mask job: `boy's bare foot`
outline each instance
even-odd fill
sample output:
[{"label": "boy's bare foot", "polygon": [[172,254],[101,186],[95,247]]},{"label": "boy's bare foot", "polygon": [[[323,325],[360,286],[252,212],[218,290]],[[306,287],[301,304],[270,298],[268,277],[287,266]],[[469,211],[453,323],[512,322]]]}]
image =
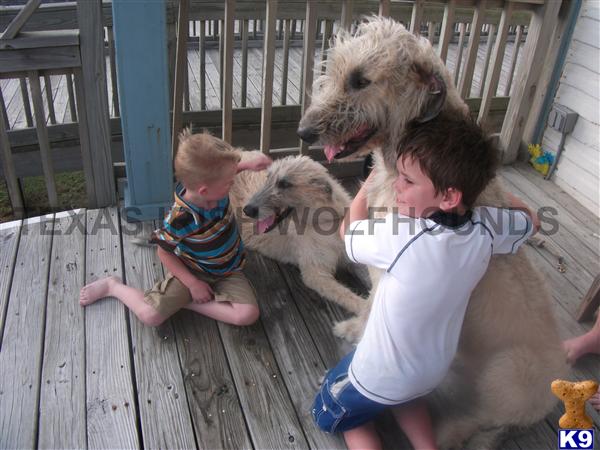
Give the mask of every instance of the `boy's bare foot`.
[{"label": "boy's bare foot", "polygon": [[80,298],[79,302],[81,306],[87,306],[102,298],[109,296],[111,288],[115,283],[122,283],[121,279],[115,276],[108,276],[110,277],[102,278],[83,287],[80,292]]},{"label": "boy's bare foot", "polygon": [[597,393],[592,396],[589,400],[589,402],[593,408],[600,412],[600,388],[599,388]]},{"label": "boy's bare foot", "polygon": [[570,364],[574,364],[580,357],[588,353],[593,353],[600,354],[600,327],[597,323],[590,331],[580,336],[564,341],[563,346],[567,354],[567,359]]}]

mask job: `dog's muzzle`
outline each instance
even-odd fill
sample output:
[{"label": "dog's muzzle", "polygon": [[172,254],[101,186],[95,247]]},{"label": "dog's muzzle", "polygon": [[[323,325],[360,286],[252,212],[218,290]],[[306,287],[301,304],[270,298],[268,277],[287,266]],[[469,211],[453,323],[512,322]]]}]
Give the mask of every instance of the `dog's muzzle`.
[{"label": "dog's muzzle", "polygon": [[302,140],[308,144],[312,144],[316,142],[318,140],[319,136],[318,132],[313,128],[309,127],[299,127],[297,130],[297,134]]}]

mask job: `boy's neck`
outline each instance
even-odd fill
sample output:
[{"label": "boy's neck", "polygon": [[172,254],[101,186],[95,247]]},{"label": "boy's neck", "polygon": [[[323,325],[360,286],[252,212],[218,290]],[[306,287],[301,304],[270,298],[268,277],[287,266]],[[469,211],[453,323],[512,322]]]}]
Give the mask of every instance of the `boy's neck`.
[{"label": "boy's neck", "polygon": [[219,201],[210,201],[201,195],[197,193],[192,190],[186,188],[182,197],[186,202],[190,204],[199,208],[207,210],[212,209],[216,207]]}]

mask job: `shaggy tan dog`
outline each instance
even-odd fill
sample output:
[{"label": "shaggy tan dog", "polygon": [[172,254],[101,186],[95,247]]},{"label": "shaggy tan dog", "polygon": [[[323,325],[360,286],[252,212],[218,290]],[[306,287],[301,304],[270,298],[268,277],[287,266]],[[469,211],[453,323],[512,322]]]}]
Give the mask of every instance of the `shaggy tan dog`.
[{"label": "shaggy tan dog", "polygon": [[[367,302],[334,279],[336,268],[343,267],[366,282],[368,275],[365,269],[350,262],[345,253],[344,245],[337,235],[339,225],[350,202],[347,192],[327,171],[322,165],[305,156],[296,156],[276,160],[267,171],[256,172],[244,171],[237,176],[230,192],[231,204],[235,209],[243,241],[247,247],[276,260],[298,266],[304,283],[325,298],[338,304],[350,312],[359,313]],[[258,153],[245,151],[240,153],[243,159],[251,159]]]},{"label": "shaggy tan dog", "polygon": [[[485,276],[472,295],[465,319],[458,353],[450,373],[432,397],[438,443],[444,448],[467,446],[478,448],[493,446],[502,431],[509,425],[527,426],[541,420],[551,411],[556,401],[549,389],[551,381],[564,375],[567,369],[550,303],[551,298],[541,277],[521,249],[516,256],[494,256]],[[360,25],[353,36],[343,32],[338,35],[328,55],[326,73],[316,81],[311,104],[301,120],[297,133],[308,142],[322,141],[328,159],[364,155],[374,150],[376,177],[368,194],[369,206],[391,208],[395,205],[392,182],[395,177],[396,148],[405,126],[411,120],[427,121],[443,110],[456,115],[468,115],[467,107],[454,87],[449,73],[427,40],[414,36],[394,20],[372,17]],[[337,332],[352,340],[359,338],[369,310],[355,319],[338,325]],[[479,199],[479,204],[499,206],[507,205],[501,187],[496,179]],[[374,287],[379,278],[371,271]]]}]

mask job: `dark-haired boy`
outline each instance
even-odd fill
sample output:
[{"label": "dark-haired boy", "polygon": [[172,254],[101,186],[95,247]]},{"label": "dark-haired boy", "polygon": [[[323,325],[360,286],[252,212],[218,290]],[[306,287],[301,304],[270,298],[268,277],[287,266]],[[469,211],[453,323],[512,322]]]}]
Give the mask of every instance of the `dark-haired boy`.
[{"label": "dark-haired boy", "polygon": [[400,146],[396,167],[399,174],[393,185],[398,209],[383,220],[367,220],[366,187],[372,178],[372,174],[352,202],[348,216],[340,229],[349,256],[353,261],[386,269],[379,282],[365,331],[356,349],[329,371],[315,400],[312,412],[318,427],[329,432],[342,431],[349,448],[381,448],[381,443],[373,425],[373,418],[383,410],[391,407],[397,421],[415,448],[435,448],[436,444],[423,396],[432,391],[444,378],[455,355],[461,328],[470,294],[485,272],[492,254],[514,252],[532,233],[537,224],[532,224],[534,217],[522,202],[512,199],[516,210],[474,207],[473,203],[495,174],[496,150],[477,125],[470,121],[443,116],[424,124],[410,124]]}]

